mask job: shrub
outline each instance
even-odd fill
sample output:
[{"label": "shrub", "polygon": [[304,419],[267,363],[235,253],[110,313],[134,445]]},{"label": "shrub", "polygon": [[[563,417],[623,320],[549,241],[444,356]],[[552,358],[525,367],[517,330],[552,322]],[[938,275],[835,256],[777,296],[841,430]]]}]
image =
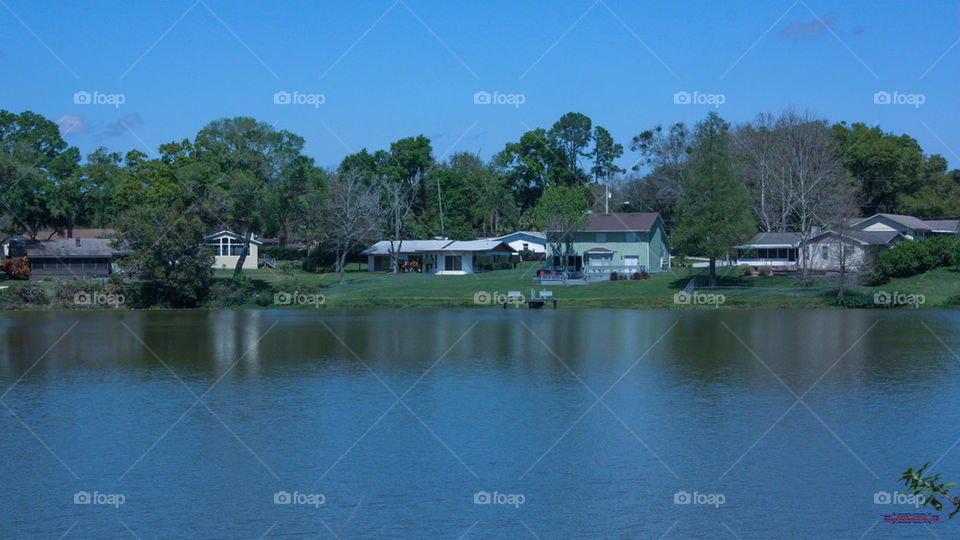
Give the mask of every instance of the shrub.
[{"label": "shrub", "polygon": [[5,290],[4,301],[5,307],[12,308],[43,305],[49,301],[43,286],[39,284],[32,283],[12,285]]},{"label": "shrub", "polygon": [[618,273],[614,271],[610,273],[610,277],[609,280],[612,281],[616,281],[620,278],[619,277]]},{"label": "shrub", "polygon": [[29,280],[31,274],[28,259],[25,257],[6,258],[0,266],[0,269],[7,274],[10,279],[17,280]]},{"label": "shrub", "polygon": [[949,263],[952,258],[951,246],[938,236],[919,240],[901,242],[880,254],[877,261],[877,269],[881,278],[900,277],[909,277]]},{"label": "shrub", "polygon": [[753,271],[751,266],[747,264],[742,264],[738,266],[737,274],[740,276],[748,276],[752,275]]},{"label": "shrub", "polygon": [[772,267],[768,266],[760,266],[758,269],[758,275],[763,276],[770,276],[773,274]]}]

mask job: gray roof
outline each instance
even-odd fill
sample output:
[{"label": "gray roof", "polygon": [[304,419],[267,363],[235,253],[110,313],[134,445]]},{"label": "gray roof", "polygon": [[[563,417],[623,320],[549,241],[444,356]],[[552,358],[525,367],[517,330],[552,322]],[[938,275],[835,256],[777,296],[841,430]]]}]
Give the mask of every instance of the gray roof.
[{"label": "gray roof", "polygon": [[924,222],[928,224],[933,231],[938,232],[960,232],[960,220],[953,219],[955,220],[924,220]]},{"label": "gray roof", "polygon": [[[854,231],[845,231],[843,235],[866,245],[889,245],[895,240],[903,238],[902,234],[897,231]],[[836,237],[841,235],[837,232],[832,230],[828,230],[812,237],[809,241],[813,242],[822,237],[830,235]]]},{"label": "gray roof", "polygon": [[[490,251],[502,246],[508,250],[513,251],[507,244],[498,239],[486,239],[466,241],[452,241],[448,239],[432,239],[430,240],[402,240],[399,244],[398,252],[403,255],[430,252],[475,252]],[[382,240],[362,252],[363,255],[390,255],[391,240]]]},{"label": "gray roof", "polygon": [[861,224],[877,217],[881,217],[900,224],[913,230],[931,230],[931,226],[926,222],[918,218],[912,216],[895,214],[879,213],[864,219],[858,223]]},{"label": "gray roof", "polygon": [[[398,243],[393,241],[394,246],[397,247],[400,254],[409,254],[440,250],[445,246],[452,242],[448,239],[433,239],[429,240],[402,240]],[[390,255],[391,240],[382,240],[371,246],[361,253],[365,255]]]},{"label": "gray roof", "polygon": [[453,241],[438,251],[476,252],[479,251],[490,251],[504,245],[508,250],[513,251],[506,243],[498,239],[482,239],[484,240],[460,241]]},{"label": "gray roof", "polygon": [[739,248],[768,247],[797,247],[801,239],[799,233],[791,232],[761,232],[756,235],[749,241],[741,245],[734,247]]},{"label": "gray roof", "polygon": [[652,212],[650,213],[608,213],[590,214],[586,226],[581,230],[586,231],[650,231],[659,217],[659,213]]},{"label": "gray roof", "polygon": [[518,235],[527,235],[541,239],[545,240],[546,238],[545,233],[537,231],[515,231],[515,232],[499,236],[493,239],[503,240],[510,237]]},{"label": "gray roof", "polygon": [[53,240],[45,241],[35,241],[31,240],[12,242],[11,247],[11,256],[26,256],[30,259],[37,258],[57,258],[61,259],[72,258],[106,257],[110,258],[128,253],[130,251],[111,246],[115,240],[91,238],[89,239]]}]

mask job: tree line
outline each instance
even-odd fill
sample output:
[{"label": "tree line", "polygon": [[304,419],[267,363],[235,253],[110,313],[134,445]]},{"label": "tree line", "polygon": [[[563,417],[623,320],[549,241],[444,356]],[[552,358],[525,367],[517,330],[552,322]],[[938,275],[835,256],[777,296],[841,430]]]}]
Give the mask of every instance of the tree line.
[{"label": "tree line", "polygon": [[[942,156],[925,154],[915,139],[861,124],[833,123],[791,110],[731,126],[714,113],[696,125],[656,126],[640,131],[628,144],[642,159],[628,171],[618,166],[625,150],[607,130],[579,112],[566,113],[548,129],[531,129],[487,160],[466,151],[436,158],[430,140],[422,135],[399,139],[383,149],[348,154],[334,170],[322,170],[304,151],[303,137],[247,117],[211,121],[191,139],[161,145],[153,157],[134,149],[123,155],[101,147],[84,158],[63,140],[55,123],[33,112],[0,112],[0,235],[37,238],[41,231],[60,230],[70,238],[75,227],[112,227],[133,250],[127,266],[158,287],[157,295],[183,305],[202,295],[209,284],[209,253],[201,248],[203,233],[228,228],[248,241],[255,235],[277,237],[284,246],[290,237],[333,253],[333,267],[342,273],[347,260],[373,239],[391,239],[392,265],[395,272],[402,238],[441,236],[464,240],[522,229],[544,230],[559,222],[575,226],[579,219],[562,219],[558,212],[613,211],[660,211],[680,253],[717,256],[750,230],[813,230],[842,214],[905,213],[933,217],[960,215],[960,170],[949,171]],[[732,232],[731,220],[745,226]],[[717,203],[704,207],[703,198]]]}]

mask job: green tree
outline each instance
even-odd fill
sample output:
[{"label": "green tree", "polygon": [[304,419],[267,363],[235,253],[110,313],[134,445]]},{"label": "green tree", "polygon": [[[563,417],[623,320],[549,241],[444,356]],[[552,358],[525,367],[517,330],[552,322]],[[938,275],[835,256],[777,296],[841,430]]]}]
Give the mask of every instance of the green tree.
[{"label": "green tree", "polygon": [[76,169],[72,175],[64,179],[57,184],[52,202],[52,210],[58,222],[65,230],[67,238],[73,238],[73,229],[79,224],[88,223],[89,218],[96,213],[100,215],[100,224],[104,224],[105,214],[113,207],[113,196],[120,182],[122,157],[117,153],[110,152],[105,148],[101,147],[87,156],[86,162]]},{"label": "green tree", "polygon": [[304,168],[311,166],[310,161],[302,159],[303,138],[286,131],[276,131],[268,124],[246,117],[213,121],[198,133],[194,146],[200,169],[211,175],[210,194],[211,204],[205,206],[209,211],[211,221],[225,224],[244,237],[244,248],[235,266],[234,277],[241,273],[253,234],[266,229],[272,215],[278,224],[287,213],[275,211],[279,200],[274,194],[284,198],[285,191],[293,196],[300,188],[290,181],[291,175],[302,177]]},{"label": "green tree", "polygon": [[69,147],[60,135],[58,125],[38,114],[28,111],[18,114],[0,109],[0,198],[0,227],[4,236],[24,233],[34,239],[42,228],[55,226],[55,218],[53,209],[57,188],[75,173],[80,160],[79,150]]},{"label": "green tree", "polygon": [[843,122],[832,125],[831,129],[847,172],[862,184],[862,210],[865,216],[883,212],[898,212],[898,197],[914,195],[920,187],[925,169],[925,158],[921,147],[915,139],[907,135],[896,135],[885,132],[879,127],[870,127],[862,123],[854,123],[850,125]]},{"label": "green tree", "polygon": [[535,215],[537,222],[541,229],[545,231],[553,254],[560,257],[561,265],[565,272],[570,263],[570,258],[575,255],[573,248],[576,231],[582,228],[587,219],[586,212],[588,208],[586,196],[583,188],[578,186],[552,186],[545,191],[537,204]]},{"label": "green tree", "polygon": [[198,210],[198,199],[192,186],[176,177],[183,167],[169,152],[175,145],[158,159],[146,160],[141,153],[128,153],[126,161],[127,174],[118,194],[119,203],[125,207],[116,220],[118,245],[130,249],[131,253],[120,261],[120,265],[128,274],[141,282],[141,301],[148,305],[158,304],[176,307],[197,307],[207,296],[213,275],[213,255],[204,245],[205,225]]},{"label": "green tree", "polygon": [[716,285],[716,260],[728,254],[733,246],[749,238],[755,232],[756,227],[751,214],[749,197],[743,185],[735,176],[728,126],[717,113],[711,112],[706,119],[696,125],[684,189],[677,203],[677,222],[671,239],[685,255],[699,255],[709,258],[709,283],[711,287]]},{"label": "green tree", "polygon": [[589,117],[580,113],[570,112],[563,115],[550,129],[549,135],[559,143],[559,147],[563,149],[565,157],[565,164],[572,174],[567,185],[581,184],[585,183],[585,176],[579,168],[579,157],[590,157],[585,151],[589,144],[592,136],[591,128],[592,123]]}]

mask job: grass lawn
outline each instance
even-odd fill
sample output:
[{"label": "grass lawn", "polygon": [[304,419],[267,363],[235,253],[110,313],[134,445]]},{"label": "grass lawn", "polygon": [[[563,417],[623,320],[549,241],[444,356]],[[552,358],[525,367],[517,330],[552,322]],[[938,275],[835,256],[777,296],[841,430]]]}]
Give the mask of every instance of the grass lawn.
[{"label": "grass lawn", "polygon": [[[532,290],[548,289],[559,302],[559,307],[708,308],[713,306],[676,305],[673,295],[683,289],[692,277],[703,270],[676,269],[672,272],[658,273],[648,280],[632,281],[598,282],[587,285],[533,285],[532,278],[540,263],[529,262],[515,269],[460,276],[444,276],[410,273],[396,275],[353,270],[346,273],[347,284],[340,285],[337,273],[317,274],[296,270],[287,276],[269,268],[244,273],[260,286],[268,286],[276,291],[297,292],[301,294],[323,294],[327,307],[418,306],[474,306],[477,293],[492,295],[518,291],[528,298]],[[815,278],[810,287],[802,287],[793,276],[747,277],[735,276],[736,268],[723,268],[718,271],[720,288],[716,292],[724,295],[723,307],[829,307],[837,286],[835,277]],[[870,295],[879,291],[895,291],[925,294],[927,307],[942,306],[947,299],[960,294],[960,274],[952,269],[939,268],[925,274],[892,281],[879,287],[854,287],[850,292]],[[217,270],[216,278],[226,279],[233,275],[231,271]],[[711,292],[700,288],[699,293]]]}]

